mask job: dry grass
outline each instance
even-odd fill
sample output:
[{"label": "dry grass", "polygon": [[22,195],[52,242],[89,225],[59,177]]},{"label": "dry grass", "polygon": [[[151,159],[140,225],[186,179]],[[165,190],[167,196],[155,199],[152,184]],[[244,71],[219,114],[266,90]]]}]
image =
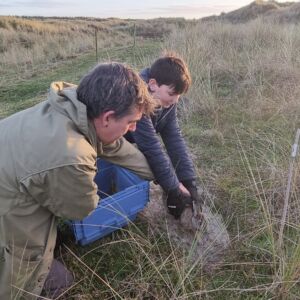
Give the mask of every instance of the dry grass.
[{"label": "dry grass", "polygon": [[31,65],[42,63],[52,63],[58,60],[69,58],[95,49],[95,31],[97,31],[97,41],[99,49],[108,48],[114,46],[128,46],[128,44],[133,44],[133,35],[136,34],[136,39],[153,38],[157,39],[162,38],[174,29],[175,24],[184,24],[183,20],[178,19],[130,20],[115,19],[71,18],[24,18],[18,17],[0,16],[0,65],[3,67],[9,66],[10,67],[24,64]]},{"label": "dry grass", "polygon": [[[165,47],[179,52],[189,63],[194,83],[187,100],[182,103],[182,116],[187,135],[191,137],[195,155],[199,155],[199,164],[202,168],[203,179],[208,188],[221,199],[217,201],[224,215],[231,216],[232,222],[230,227],[233,237],[235,262],[241,268],[232,267],[243,279],[244,283],[239,282],[236,290],[245,293],[257,288],[258,294],[269,299],[298,299],[300,262],[299,257],[300,215],[299,196],[299,168],[297,159],[292,170],[291,192],[287,195],[290,153],[296,130],[299,126],[300,66],[299,52],[300,46],[300,26],[293,24],[281,25],[259,19],[246,24],[235,25],[222,23],[200,24],[172,34]],[[255,263],[260,262],[265,268],[254,268],[253,274],[243,274],[245,257],[253,257]],[[204,133],[209,131],[223,138],[213,141]],[[285,198],[288,202],[286,219],[282,219]],[[284,221],[283,236],[279,234],[281,226]],[[253,287],[246,289],[247,282],[251,282]],[[243,247],[244,255],[238,255]]]},{"label": "dry grass", "polygon": [[[165,42],[165,48],[180,53],[190,66],[193,80],[193,85],[185,101],[180,102],[180,115],[184,134],[190,143],[201,184],[213,197],[217,210],[229,224],[229,231],[232,247],[226,257],[226,261],[217,265],[212,274],[205,273],[201,264],[189,266],[186,256],[176,244],[172,243],[167,233],[158,236],[144,223],[140,221],[86,248],[77,247],[71,243],[66,246],[63,254],[69,267],[79,274],[78,282],[68,294],[68,299],[259,299],[299,299],[300,247],[299,163],[297,157],[292,173],[291,191],[288,197],[287,216],[281,240],[280,233],[281,219],[287,187],[291,147],[296,129],[300,126],[300,110],[299,106],[300,86],[298,82],[300,77],[300,25],[281,25],[256,20],[247,24],[237,25],[218,23],[209,24],[192,22],[176,28]],[[133,60],[139,65],[148,66],[155,56],[141,53]],[[111,27],[126,33],[126,24],[119,24],[117,20],[107,20],[115,24]],[[57,20],[68,24],[70,20]],[[173,23],[164,27],[171,29]],[[14,29],[2,28],[9,31]]]},{"label": "dry grass", "polygon": [[[50,19],[42,19],[40,20],[14,17],[0,17],[0,64],[2,69],[14,67],[21,65],[33,66],[32,65],[52,63],[63,59],[67,59],[91,50],[95,48],[95,30],[97,30],[98,42],[99,49],[119,45],[127,45],[130,35],[118,30],[114,30],[115,26],[121,23],[121,20],[112,20],[107,22],[94,20]],[[125,23],[129,26],[129,21]]]},{"label": "dry grass", "polygon": [[294,113],[294,109],[297,105],[297,100],[300,95],[300,88],[298,81],[300,74],[300,25],[289,25],[283,26],[271,23],[264,23],[261,19],[247,24],[237,26],[223,23],[206,24],[202,23],[175,33],[171,36],[166,45],[167,49],[172,49],[180,53],[187,61],[193,75],[193,86],[189,96],[195,100],[188,105],[197,106],[186,108],[191,112],[198,108],[213,114],[220,108],[220,104],[231,102],[242,104],[255,118],[271,116],[275,113],[285,113],[288,117],[288,113]]}]

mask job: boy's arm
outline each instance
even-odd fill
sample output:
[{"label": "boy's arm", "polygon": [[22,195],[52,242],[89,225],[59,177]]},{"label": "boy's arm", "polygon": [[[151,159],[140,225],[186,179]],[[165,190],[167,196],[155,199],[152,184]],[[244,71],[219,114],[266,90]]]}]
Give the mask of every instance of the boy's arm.
[{"label": "boy's arm", "polygon": [[177,109],[176,104],[169,112],[165,121],[165,126],[161,129],[160,133],[166,148],[169,156],[171,160],[179,181],[191,180],[195,180],[196,176],[193,163],[191,157],[189,150],[185,142],[180,129],[178,122],[177,113]]},{"label": "boy's arm", "polygon": [[191,198],[185,194],[180,187],[179,182],[169,158],[162,147],[160,140],[153,126],[152,120],[148,117],[144,117],[138,122],[136,131],[132,133],[136,143],[146,157],[155,176],[156,181],[159,183],[167,194],[167,198],[166,200],[169,211],[175,218],[179,218],[184,209],[187,205],[191,205]]},{"label": "boy's arm", "polygon": [[140,150],[145,155],[156,180],[162,187],[167,193],[170,190],[175,189],[179,187],[179,182],[175,173],[173,167],[169,158],[166,154],[163,148],[160,140],[155,130],[150,117],[143,116],[141,120],[137,124],[136,131],[131,133],[134,138],[135,142]]},{"label": "boy's arm", "polygon": [[179,180],[189,192],[193,203],[193,208],[197,207],[198,211],[202,209],[203,201],[203,196],[201,196],[197,187],[196,180],[196,176],[194,167],[189,150],[182,136],[181,131],[179,127],[177,116],[177,109],[176,104],[168,116],[168,120],[166,120],[166,124],[161,131],[161,135],[170,157]]}]

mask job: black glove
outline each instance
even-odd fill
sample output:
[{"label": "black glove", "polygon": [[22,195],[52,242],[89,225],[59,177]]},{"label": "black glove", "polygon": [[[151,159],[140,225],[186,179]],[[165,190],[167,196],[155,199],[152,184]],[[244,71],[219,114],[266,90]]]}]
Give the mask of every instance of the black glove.
[{"label": "black glove", "polygon": [[198,208],[202,209],[203,201],[203,200],[199,193],[197,188],[196,181],[194,180],[183,180],[182,183],[190,193],[191,195],[192,201],[194,201],[198,207]]},{"label": "black glove", "polygon": [[167,205],[170,215],[171,213],[174,217],[176,219],[180,218],[181,215],[184,210],[186,206],[192,206],[192,199],[188,196],[183,193],[178,187],[177,189],[171,190],[168,192],[167,199]]}]

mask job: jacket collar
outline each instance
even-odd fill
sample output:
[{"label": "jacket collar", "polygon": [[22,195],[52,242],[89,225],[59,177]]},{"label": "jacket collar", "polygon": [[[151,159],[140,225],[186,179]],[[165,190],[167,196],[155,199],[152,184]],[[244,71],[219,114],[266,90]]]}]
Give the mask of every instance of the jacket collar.
[{"label": "jacket collar", "polygon": [[53,82],[50,87],[49,95],[48,100],[50,104],[55,110],[71,119],[77,128],[89,141],[96,149],[98,143],[97,138],[96,131],[92,122],[93,121],[88,120],[86,106],[77,99],[77,85],[69,83],[63,82]]},{"label": "jacket collar", "polygon": [[146,68],[144,69],[140,72],[140,76],[143,80],[143,81],[147,83],[149,82],[150,72],[150,68]]}]

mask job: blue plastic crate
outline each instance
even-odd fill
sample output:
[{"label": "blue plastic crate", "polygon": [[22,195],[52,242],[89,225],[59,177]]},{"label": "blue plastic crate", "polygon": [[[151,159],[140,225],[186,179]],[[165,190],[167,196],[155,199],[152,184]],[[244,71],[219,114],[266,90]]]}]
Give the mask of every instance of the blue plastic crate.
[{"label": "blue plastic crate", "polygon": [[105,236],[129,223],[135,219],[138,212],[142,210],[146,205],[149,199],[149,182],[141,179],[140,177],[125,169],[103,160],[98,160],[97,164],[99,171],[95,177],[95,181],[98,186],[98,194],[101,199],[96,209],[87,217],[80,221],[71,221],[76,241],[76,242],[82,245],[86,245]]}]

